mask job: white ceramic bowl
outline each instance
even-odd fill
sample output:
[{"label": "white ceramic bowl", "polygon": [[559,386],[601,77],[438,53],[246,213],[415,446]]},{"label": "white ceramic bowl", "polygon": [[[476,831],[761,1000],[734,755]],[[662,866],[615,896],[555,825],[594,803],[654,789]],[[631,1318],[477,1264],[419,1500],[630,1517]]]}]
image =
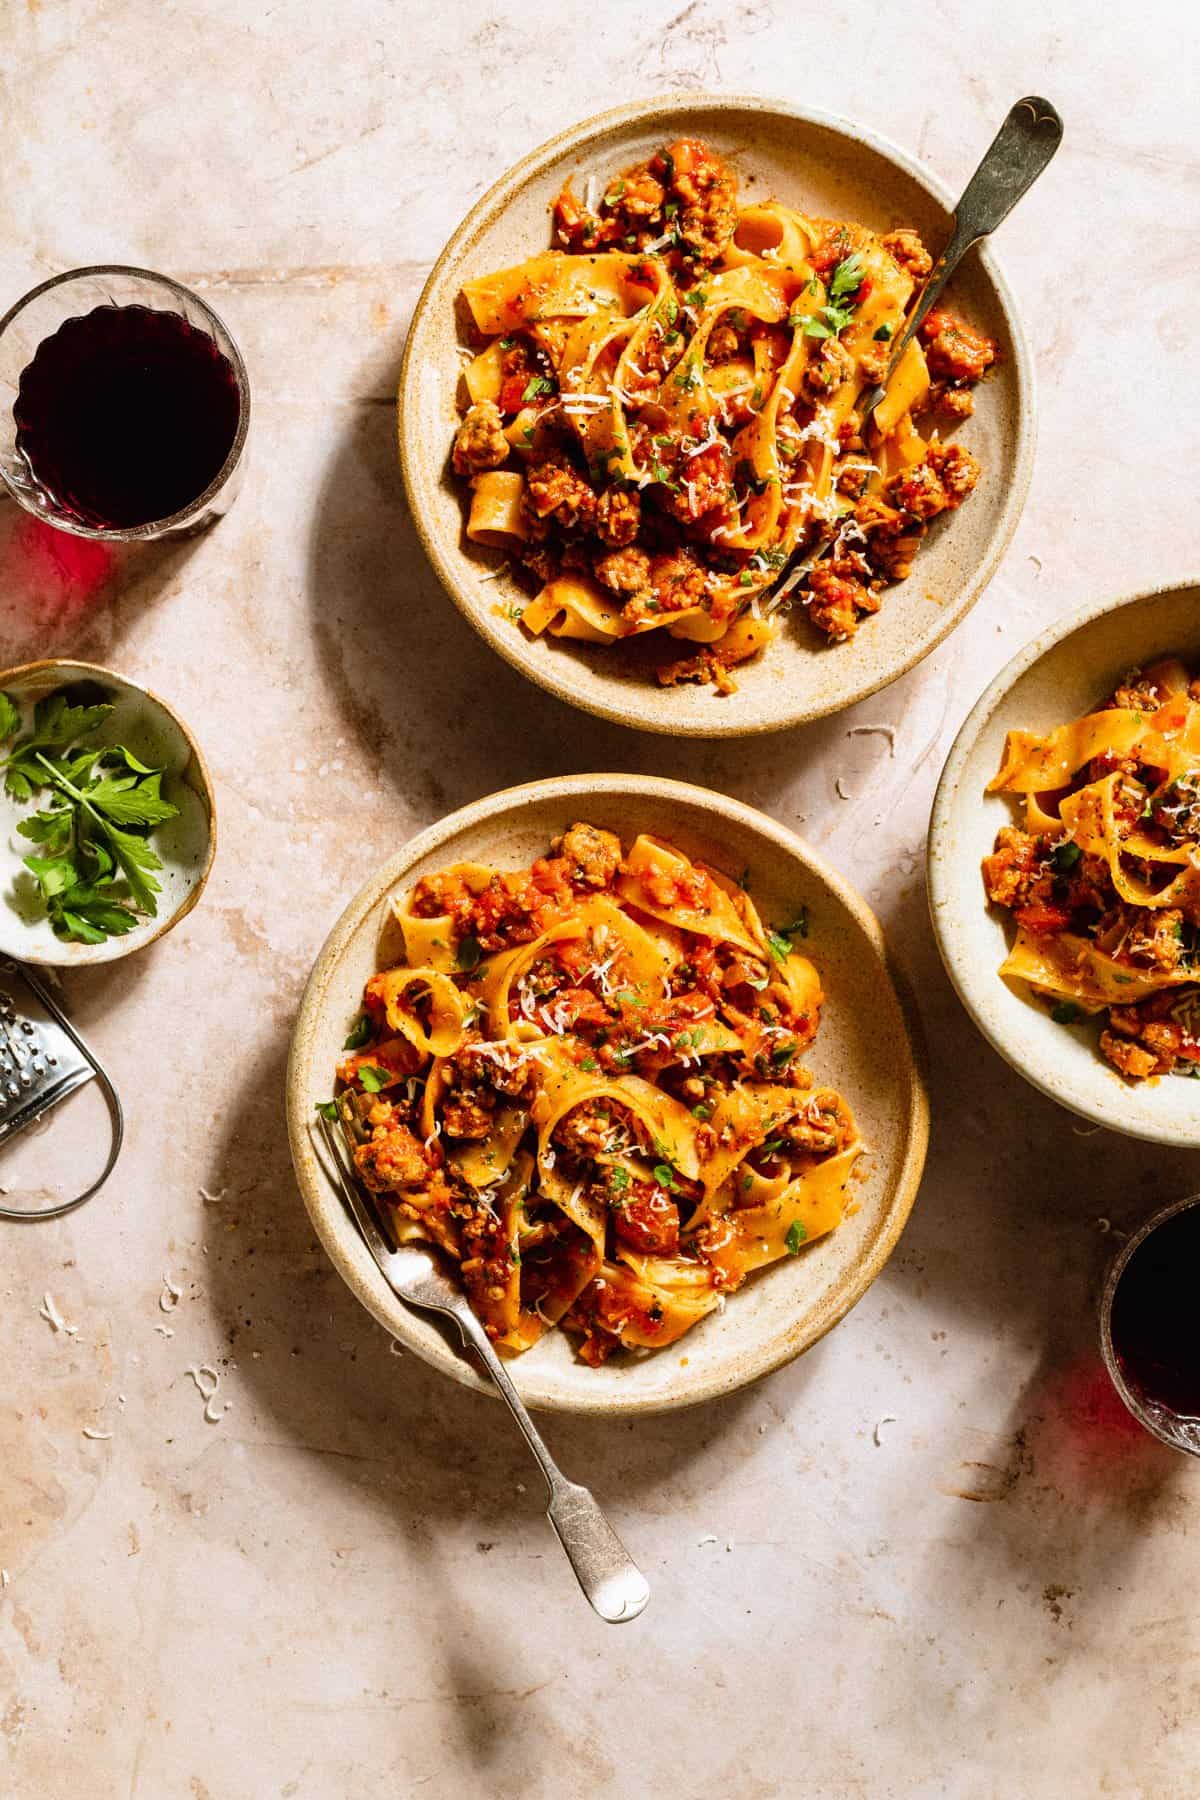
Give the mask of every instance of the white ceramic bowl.
[{"label": "white ceramic bowl", "polygon": [[894,984],[880,926],[860,898],[793,835],[741,803],[672,780],[611,775],[569,777],[534,783],[480,800],[417,836],[368,879],[335,926],[312,971],[295,1026],[287,1080],[289,1133],[298,1182],[313,1224],[331,1258],[357,1297],[400,1342],[458,1381],[491,1392],[430,1319],[404,1306],[385,1283],[318,1159],[314,1107],[329,1097],[348,1026],[359,1011],[364,980],[380,965],[379,939],[389,895],[458,860],[482,860],[517,869],[545,851],[550,839],[579,819],[618,831],[626,845],[640,832],[656,833],[735,875],[747,870],[750,892],[769,922],[808,906],[812,932],[805,946],[820,970],[828,1001],[810,1064],[818,1078],[841,1089],[855,1113],[869,1151],[851,1191],[858,1208],[832,1233],[795,1258],[764,1270],[676,1344],[651,1355],[619,1357],[594,1370],[575,1359],[566,1333],[554,1332],[508,1366],[526,1404],[565,1411],[625,1414],[661,1411],[712,1398],[746,1384],[796,1356],[837,1323],[879,1273],[897,1240],[917,1191],[927,1143],[928,1110],[916,1024]]},{"label": "white ceramic bowl", "polygon": [[399,445],[409,504],[423,544],[448,593],[477,631],[513,666],[551,692],[596,715],[647,730],[689,736],[738,736],[779,729],[841,710],[886,685],[920,661],[965,615],[990,579],[1014,531],[1030,480],[1035,434],[1032,366],[1012,297],[989,246],[974,252],[952,282],[948,301],[1000,342],[1001,360],[977,391],[975,413],[955,436],[983,462],[983,478],[966,506],[935,524],[908,580],[886,591],[882,609],[846,644],[825,643],[800,614],[790,618],[764,655],[737,669],[738,692],[728,697],[692,683],[663,689],[639,665],[636,649],[589,646],[547,637],[531,640],[508,610],[528,595],[508,576],[483,580],[504,558],[465,539],[464,486],[449,471],[461,370],[457,300],[464,280],[514,264],[550,246],[548,207],[567,176],[611,174],[682,134],[706,139],[738,169],[744,195],[760,200],[774,196],[818,216],[853,219],[883,232],[898,225],[914,225],[935,250],[948,240],[953,199],[943,185],[900,149],[851,121],[759,98],[688,94],[637,102],[580,123],[528,155],[484,195],[449,239],[422,292],[410,327],[399,392]]},{"label": "white ceramic bowl", "polygon": [[215,857],[216,825],[211,784],[202,755],[190,732],[166,703],[141,686],[101,666],[55,658],[0,671],[0,688],[24,707],[64,686],[81,686],[89,699],[104,699],[116,709],[91,741],[122,743],[149,765],[164,767],[163,796],[179,808],[178,816],[155,829],[151,845],[165,866],[155,875],[161,886],[156,916],[145,918],[129,932],[94,945],[60,940],[52,931],[22,858],[37,848],[16,832],[16,822],[33,808],[15,804],[0,790],[0,953],[34,964],[71,968],[113,961],[135,952],[164,935],[197,904]]},{"label": "white ceramic bowl", "polygon": [[950,753],[935,798],[928,847],[928,884],[933,925],[945,966],[969,1014],[996,1049],[1037,1088],[1080,1115],[1116,1131],[1173,1147],[1200,1149],[1200,1083],[1172,1078],[1130,1085],[1099,1055],[1099,1023],[1055,1024],[1043,1006],[1004,982],[997,973],[1011,936],[1002,913],[986,904],[980,867],[1001,826],[1017,822],[1010,798],[984,792],[1000,765],[1006,732],[1018,726],[1042,732],[1092,711],[1126,670],[1172,651],[1200,668],[1200,587],[1199,583],[1164,588],[1087,608],[1030,642],[994,680],[965,721]]}]

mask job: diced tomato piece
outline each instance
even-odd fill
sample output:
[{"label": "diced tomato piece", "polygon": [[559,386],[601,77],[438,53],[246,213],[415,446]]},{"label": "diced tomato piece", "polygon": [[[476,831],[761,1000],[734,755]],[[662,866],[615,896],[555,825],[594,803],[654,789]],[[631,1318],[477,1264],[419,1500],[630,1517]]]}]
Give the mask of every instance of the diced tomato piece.
[{"label": "diced tomato piece", "polygon": [[1015,910],[1016,921],[1027,930],[1037,935],[1050,935],[1062,932],[1069,924],[1071,915],[1068,909],[1045,903],[1035,902]]},{"label": "diced tomato piece", "polygon": [[631,1188],[629,1197],[614,1214],[614,1230],[617,1237],[637,1252],[649,1255],[673,1255],[678,1252],[680,1223],[678,1208],[658,1187],[639,1182]]}]

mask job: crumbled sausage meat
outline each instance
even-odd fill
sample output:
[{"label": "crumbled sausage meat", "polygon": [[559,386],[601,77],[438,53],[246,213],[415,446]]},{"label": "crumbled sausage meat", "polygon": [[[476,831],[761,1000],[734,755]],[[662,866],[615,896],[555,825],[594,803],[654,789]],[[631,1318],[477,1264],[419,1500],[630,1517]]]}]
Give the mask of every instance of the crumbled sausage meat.
[{"label": "crumbled sausage meat", "polygon": [[988,337],[972,330],[946,312],[934,309],[920,326],[920,337],[925,346],[927,362],[932,376],[959,381],[977,382],[996,359],[998,347]]},{"label": "crumbled sausage meat", "polygon": [[814,401],[820,401],[840,387],[854,374],[855,366],[854,359],[849,350],[835,337],[829,337],[820,342],[819,347],[810,355],[801,378],[801,385],[806,395]]},{"label": "crumbled sausage meat", "polygon": [[567,878],[574,888],[604,889],[610,886],[621,865],[621,846],[619,838],[613,833],[578,822],[570,828],[554,846],[554,852],[567,864]]},{"label": "crumbled sausage meat", "polygon": [[831,569],[819,564],[809,577],[808,615],[812,623],[832,638],[845,639],[854,635],[861,613],[875,613],[879,607],[879,600],[862,582],[838,575]]},{"label": "crumbled sausage meat", "polygon": [[596,494],[562,451],[552,451],[543,459],[530,462],[526,470],[523,506],[537,520],[553,519],[562,528],[568,530],[589,525],[596,512]]},{"label": "crumbled sausage meat", "polygon": [[509,457],[510,447],[504,432],[500,411],[493,401],[485,400],[472,404],[460,425],[453,449],[453,467],[456,474],[464,478],[500,467]]},{"label": "crumbled sausage meat", "polygon": [[406,1186],[416,1186],[426,1181],[430,1172],[429,1161],[422,1145],[413,1132],[404,1126],[391,1124],[376,1126],[369,1142],[356,1147],[354,1154],[355,1165],[362,1180],[373,1192],[383,1192]]},{"label": "crumbled sausage meat", "polygon": [[946,505],[950,510],[957,508],[978,482],[981,470],[978,460],[968,451],[956,444],[942,444],[936,442],[930,445],[926,462],[937,474],[946,495]]},{"label": "crumbled sausage meat", "polygon": [[1160,1059],[1156,1053],[1109,1030],[1101,1032],[1100,1045],[1102,1053],[1123,1075],[1136,1080],[1145,1079],[1160,1071]]},{"label": "crumbled sausage meat", "polygon": [[899,228],[885,235],[881,240],[883,248],[889,252],[897,263],[916,281],[923,281],[932,270],[932,259],[918,233],[913,228]]},{"label": "crumbled sausage meat", "polygon": [[600,495],[596,512],[596,532],[603,543],[614,548],[621,548],[632,543],[638,532],[641,514],[640,498],[636,491],[609,487]]}]

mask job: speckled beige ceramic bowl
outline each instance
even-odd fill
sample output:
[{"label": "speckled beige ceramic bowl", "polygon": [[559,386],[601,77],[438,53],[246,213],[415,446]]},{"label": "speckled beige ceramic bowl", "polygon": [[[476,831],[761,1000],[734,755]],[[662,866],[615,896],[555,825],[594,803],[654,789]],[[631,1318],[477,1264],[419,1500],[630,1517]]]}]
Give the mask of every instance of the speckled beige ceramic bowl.
[{"label": "speckled beige ceramic bowl", "polygon": [[[1002,362],[978,391],[975,415],[957,436],[985,465],[979,488],[959,513],[936,523],[908,581],[888,591],[882,611],[846,645],[825,644],[796,609],[765,656],[737,671],[739,691],[727,698],[693,684],[663,690],[639,666],[636,645],[611,649],[529,637],[505,610],[526,595],[508,576],[483,580],[504,558],[465,539],[464,489],[448,469],[461,367],[456,302],[464,280],[517,262],[549,245],[549,206],[565,177],[618,171],[678,134],[702,136],[733,161],[749,198],[778,197],[819,215],[853,218],[881,230],[910,223],[936,248],[948,238],[951,195],[903,152],[848,121],[760,99],[689,94],[637,103],[587,120],[527,156],[482,198],[453,235],[427,280],[410,328],[399,393],[399,446],[411,511],[428,555],[451,597],[483,637],[509,662],[551,692],[594,714],[652,731],[693,736],[743,735],[783,728],[837,711],[876,691],[916,664],[957,624],[982,592],[1012,535],[1028,488],[1034,448],[1033,370],[1010,291],[989,248],[972,255],[952,286],[951,301],[1001,343]],[[964,146],[964,182],[973,152]]]},{"label": "speckled beige ceramic bowl", "polygon": [[619,1414],[660,1411],[699,1402],[738,1388],[794,1358],[840,1320],[881,1270],[896,1242],[916,1194],[927,1145],[928,1109],[915,1022],[894,987],[880,926],[860,898],[793,835],[741,803],[685,784],[659,779],[604,775],[558,778],[503,792],[466,807],[412,840],[366,882],[332,930],[308,982],[296,1024],[287,1079],[288,1128],[299,1185],[315,1228],[334,1263],[359,1299],[400,1342],[458,1381],[491,1392],[429,1319],[403,1306],[386,1285],[318,1161],[314,1106],[329,1097],[347,1029],[359,1010],[363,983],[380,964],[379,941],[388,895],[457,860],[481,860],[516,869],[545,851],[550,839],[579,818],[616,831],[627,845],[639,832],[655,833],[733,873],[748,871],[750,892],[770,922],[808,906],[812,931],[806,947],[820,969],[828,1000],[811,1064],[818,1077],[846,1093],[870,1151],[853,1190],[859,1208],[837,1231],[782,1265],[765,1270],[677,1344],[645,1358],[618,1358],[596,1371],[575,1360],[565,1334],[556,1331],[509,1366],[527,1404],[559,1410]]},{"label": "speckled beige ceramic bowl", "polygon": [[1200,1148],[1200,1083],[1173,1078],[1134,1085],[1126,1083],[1098,1052],[1099,1023],[1059,1026],[1040,1003],[998,977],[1011,938],[1002,915],[987,906],[979,867],[1002,825],[1018,822],[1012,801],[984,791],[1000,766],[1006,732],[1017,726],[1043,732],[1093,710],[1126,670],[1172,651],[1200,667],[1200,583],[1161,589],[1088,608],[1035,639],[997,676],[964,723],[947,761],[935,799],[928,849],[928,882],[933,925],[944,963],[967,1010],[994,1047],[1037,1088],[1077,1113],[1120,1133],[1180,1148]]},{"label": "speckled beige ceramic bowl", "polygon": [[85,685],[88,697],[106,700],[116,708],[97,738],[123,744],[150,765],[164,767],[163,795],[179,808],[178,816],[155,829],[151,844],[165,866],[155,874],[161,886],[157,915],[145,919],[129,932],[95,945],[59,940],[49,925],[22,857],[37,848],[15,832],[18,819],[32,808],[14,804],[0,791],[0,952],[40,966],[76,967],[114,961],[133,953],[166,934],[196,905],[207,881],[216,852],[215,806],[209,774],[199,747],[188,728],[160,697],[102,665],[53,658],[0,671],[0,688],[25,707],[65,685]]}]

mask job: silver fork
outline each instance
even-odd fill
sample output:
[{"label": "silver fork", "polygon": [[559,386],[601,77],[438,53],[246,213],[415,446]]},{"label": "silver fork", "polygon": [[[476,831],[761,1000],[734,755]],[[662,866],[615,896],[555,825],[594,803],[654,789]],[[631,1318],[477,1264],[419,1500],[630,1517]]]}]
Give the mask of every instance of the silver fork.
[{"label": "silver fork", "polygon": [[864,426],[883,397],[892,374],[911,339],[953,275],[967,250],[995,230],[1043,171],[1062,142],[1063,123],[1054,105],[1040,96],[1026,96],[1013,105],[971,179],[956,208],[952,235],[929,277],[916,308],[893,349],[883,381],[860,398],[859,407]]},{"label": "silver fork", "polygon": [[476,1352],[514,1417],[541,1468],[549,1489],[547,1514],[586,1597],[599,1616],[612,1624],[632,1620],[642,1612],[649,1598],[649,1585],[619,1540],[589,1489],[566,1479],[552,1457],[479,1320],[460,1288],[445,1272],[433,1250],[411,1242],[392,1248],[381,1230],[372,1205],[347,1161],[344,1139],[328,1119],[320,1120],[333,1161],[339,1190],[369,1251],[391,1289],[409,1305],[448,1316],[455,1322],[465,1345]]}]

